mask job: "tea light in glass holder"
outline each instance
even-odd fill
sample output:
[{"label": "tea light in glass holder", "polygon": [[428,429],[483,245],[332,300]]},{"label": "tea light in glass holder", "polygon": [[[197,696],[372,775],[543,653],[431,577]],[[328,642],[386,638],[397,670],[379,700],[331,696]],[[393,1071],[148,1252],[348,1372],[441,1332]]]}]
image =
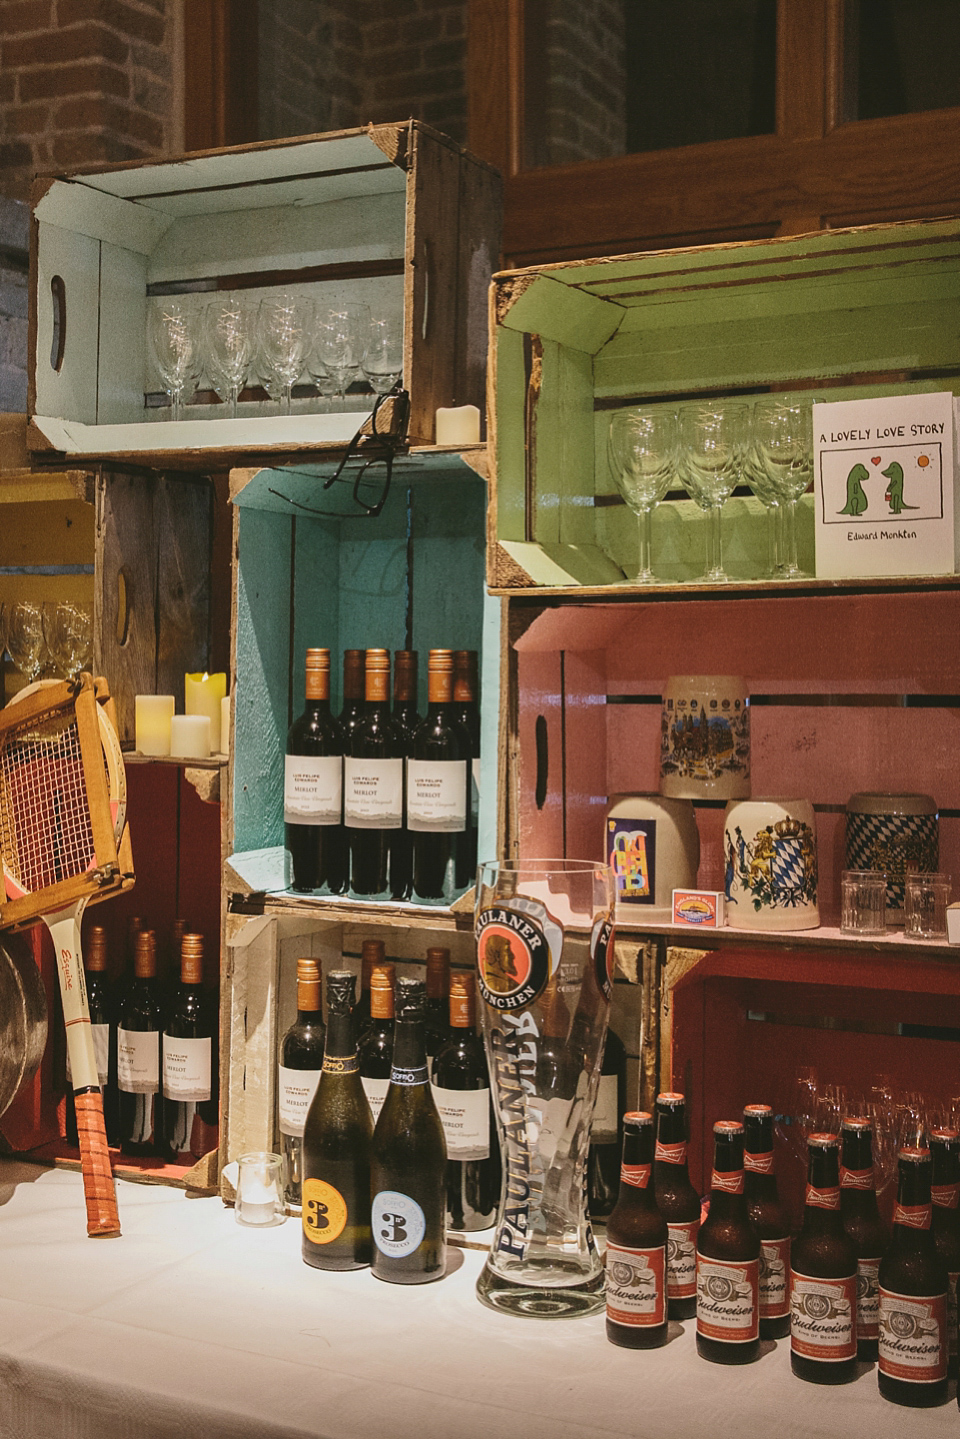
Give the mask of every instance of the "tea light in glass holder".
[{"label": "tea light in glass holder", "polygon": [[175,709],[174,695],[136,695],[135,700],[135,742],[137,753],[154,756],[169,756],[171,744],[171,723]]},{"label": "tea light in glass holder", "polygon": [[267,1152],[252,1152],[240,1156],[238,1163],[238,1177],[235,1201],[235,1218],[239,1224],[249,1227],[269,1227],[283,1223],[286,1217],[282,1192],[282,1159],[280,1155]]}]

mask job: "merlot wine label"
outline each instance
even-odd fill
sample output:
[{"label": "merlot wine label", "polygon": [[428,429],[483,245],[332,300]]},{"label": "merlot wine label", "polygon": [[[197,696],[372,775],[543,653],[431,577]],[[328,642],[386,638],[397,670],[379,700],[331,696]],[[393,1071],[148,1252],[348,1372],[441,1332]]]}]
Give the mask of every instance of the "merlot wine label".
[{"label": "merlot wine label", "polygon": [[655,1146],[654,1158],[656,1162],[663,1162],[678,1165],[684,1165],[687,1161],[687,1146],[685,1141],[674,1143],[663,1143],[657,1139]]},{"label": "merlot wine label", "polygon": [[490,1152],[490,1092],[488,1088],[463,1091],[434,1086],[433,1095],[444,1131],[448,1159],[459,1161],[487,1159]]},{"label": "merlot wine label", "polygon": [[756,1153],[745,1151],[744,1156],[744,1169],[749,1172],[768,1175],[774,1173],[774,1158],[772,1152]]},{"label": "merlot wine label", "polygon": [[307,1113],[320,1080],[321,1069],[311,1070],[291,1069],[281,1065],[278,1069],[278,1120],[281,1133],[295,1137],[302,1137]]},{"label": "merlot wine label", "polygon": [[743,1343],[757,1339],[759,1332],[759,1260],[746,1261],[718,1260],[698,1253],[696,1263],[696,1282],[697,1304],[696,1328],[699,1335],[722,1342]]},{"label": "merlot wine label", "polygon": [[414,1253],[422,1241],[426,1228],[425,1216],[419,1205],[411,1197],[395,1191],[381,1191],[373,1198],[371,1216],[373,1238],[380,1252],[390,1258],[404,1258]]},{"label": "merlot wine label", "polygon": [[596,1101],[591,1126],[591,1143],[598,1144],[616,1143],[618,1136],[618,1079],[615,1073],[600,1076]]},{"label": "merlot wine label", "polygon": [[805,1195],[805,1205],[831,1210],[840,1210],[840,1187],[824,1189],[819,1189],[807,1183]]},{"label": "merlot wine label", "polygon": [[630,1248],[608,1243],[606,1253],[606,1316],[614,1323],[634,1327],[649,1327],[663,1325],[666,1315],[665,1276],[666,1252],[663,1246],[646,1249]]},{"label": "merlot wine label", "polygon": [[648,1189],[651,1177],[652,1169],[651,1164],[622,1164],[620,1172],[621,1182],[640,1189]]},{"label": "merlot wine label", "polygon": [[467,761],[426,761],[407,759],[407,828],[412,831],[442,833],[462,832],[466,827],[467,789]]},{"label": "merlot wine label", "polygon": [[488,1005],[501,1011],[518,1009],[532,1004],[545,989],[550,973],[550,947],[543,928],[535,916],[516,908],[493,904],[479,912],[475,927],[478,961],[478,982],[481,996]]},{"label": "merlot wine label", "polygon": [[302,1185],[302,1231],[310,1242],[319,1245],[327,1244],[338,1238],[346,1226],[348,1215],[347,1205],[342,1195],[330,1183],[314,1178],[307,1178]]},{"label": "merlot wine label", "polygon": [[843,1361],[855,1357],[857,1346],[855,1323],[858,1278],[857,1274],[835,1279],[806,1276],[794,1270],[791,1276],[791,1351],[801,1357],[826,1363]]},{"label": "merlot wine label", "polygon": [[861,1341],[877,1341],[879,1334],[879,1296],[878,1273],[880,1256],[858,1259],[857,1291],[857,1338]]},{"label": "merlot wine label", "polygon": [[894,1207],[893,1218],[893,1223],[920,1230],[930,1230],[932,1222],[932,1205],[907,1206],[897,1202]]},{"label": "merlot wine label", "polygon": [[745,1180],[743,1169],[726,1172],[712,1171],[710,1190],[716,1190],[730,1194],[744,1194]]},{"label": "merlot wine label", "polygon": [[160,1035],[158,1031],[140,1032],[119,1028],[118,1033],[118,1088],[126,1093],[152,1094],[158,1092],[160,1080]]},{"label": "merlot wine label", "polygon": [[789,1282],[791,1239],[787,1237],[778,1239],[762,1239],[761,1245],[759,1288],[760,1315],[762,1319],[776,1319],[786,1317],[790,1312]]},{"label": "merlot wine label", "polygon": [[614,927],[611,916],[598,916],[594,923],[591,939],[590,951],[597,985],[600,992],[609,1002],[612,998],[614,968],[615,964]]},{"label": "merlot wine label", "polygon": [[344,759],[344,823],[353,828],[391,829],[401,827],[403,814],[403,762],[401,758],[379,759],[360,759],[349,757]]},{"label": "merlot wine label", "polygon": [[341,824],[343,760],[340,756],[304,756],[287,754],[285,758],[284,791],[284,819],[286,823],[316,826]]},{"label": "merlot wine label", "polygon": [[172,1100],[191,1102],[208,1102],[212,1091],[211,1076],[212,1042],[209,1036],[201,1038],[180,1038],[163,1033],[163,1090],[166,1097]]},{"label": "merlot wine label", "polygon": [[389,1089],[390,1079],[374,1078],[361,1076],[361,1081],[363,1089],[369,1104],[373,1121],[375,1125]]},{"label": "merlot wine label", "polygon": [[668,1277],[668,1296],[672,1301],[693,1298],[697,1292],[696,1266],[697,1262],[696,1243],[699,1230],[699,1220],[668,1224],[667,1267]]},{"label": "merlot wine label", "polygon": [[840,1189],[857,1189],[865,1191],[872,1191],[875,1187],[875,1180],[873,1166],[860,1170],[849,1169],[841,1166],[840,1171]]},{"label": "merlot wine label", "polygon": [[[93,1044],[99,1082],[102,1087],[108,1082],[108,1065],[110,1028],[109,1024],[91,1023],[90,1028]],[[73,1079],[69,1046],[66,1052],[66,1077],[68,1085],[72,1087]]]},{"label": "merlot wine label", "polygon": [[938,1295],[926,1297],[904,1296],[881,1286],[879,1290],[879,1371],[887,1376],[908,1382],[931,1383],[941,1381],[947,1374],[946,1314],[946,1295]]}]

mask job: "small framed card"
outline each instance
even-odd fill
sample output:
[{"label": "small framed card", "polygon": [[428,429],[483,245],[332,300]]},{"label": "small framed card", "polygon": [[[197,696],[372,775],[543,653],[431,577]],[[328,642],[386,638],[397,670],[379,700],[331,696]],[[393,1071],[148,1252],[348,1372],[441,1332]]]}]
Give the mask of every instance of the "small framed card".
[{"label": "small framed card", "polygon": [[958,550],[954,496],[954,396],[948,392],[823,403],[813,405],[814,473],[816,528],[816,573],[820,579],[954,574]]}]

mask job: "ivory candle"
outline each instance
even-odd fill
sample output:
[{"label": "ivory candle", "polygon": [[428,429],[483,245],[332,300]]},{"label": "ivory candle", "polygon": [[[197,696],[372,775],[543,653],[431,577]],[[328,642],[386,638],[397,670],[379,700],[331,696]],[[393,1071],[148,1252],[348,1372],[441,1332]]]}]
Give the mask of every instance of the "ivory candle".
[{"label": "ivory candle", "polygon": [[225,696],[221,702],[220,749],[220,753],[228,755],[230,746],[230,726],[231,712],[230,708],[231,702],[230,696]]},{"label": "ivory candle", "polygon": [[173,696],[163,695],[136,695],[135,700],[135,736],[136,750],[144,755],[165,756],[170,755],[171,737],[171,722],[175,709],[175,700]]},{"label": "ivory candle", "polygon": [[171,729],[170,753],[173,757],[188,758],[208,758],[211,752],[210,736],[211,726],[209,715],[174,715],[170,721]]},{"label": "ivory candle", "polygon": [[185,674],[185,715],[190,716],[207,716],[210,721],[209,752],[220,752],[221,704],[226,692],[226,674],[221,672],[211,674],[205,673]]},{"label": "ivory candle", "polygon": [[439,446],[470,445],[478,444],[480,440],[480,411],[474,404],[459,407],[447,408],[438,408],[436,412],[435,443]]}]

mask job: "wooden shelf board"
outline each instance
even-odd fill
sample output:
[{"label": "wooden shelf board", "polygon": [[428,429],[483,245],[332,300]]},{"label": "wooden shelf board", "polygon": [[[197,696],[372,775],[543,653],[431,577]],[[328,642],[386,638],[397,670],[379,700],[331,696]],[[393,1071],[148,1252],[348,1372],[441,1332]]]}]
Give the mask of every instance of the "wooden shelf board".
[{"label": "wooden shelf board", "polygon": [[741,928],[727,924],[719,928],[705,928],[689,924],[634,922],[617,917],[616,924],[617,937],[662,935],[685,947],[747,945],[778,949],[823,950],[842,950],[848,953],[891,954],[898,952],[905,960],[911,957],[930,958],[960,964],[960,946],[952,945],[945,939],[908,939],[901,930],[889,929],[885,935],[857,936],[841,930],[836,922],[805,930],[773,931]]},{"label": "wooden shelf board", "polygon": [[194,757],[153,756],[130,750],[123,750],[123,758],[126,765],[141,765],[152,764],[174,766],[185,769],[219,770],[227,765],[229,757],[225,754],[214,755],[206,758]]},{"label": "wooden shelf board", "polygon": [[951,575],[827,580],[811,577],[792,580],[734,579],[729,584],[710,585],[693,582],[664,583],[641,586],[627,584],[599,586],[569,586],[493,587],[489,592],[492,596],[509,597],[513,601],[538,602],[544,599],[574,601],[600,599],[613,603],[675,599],[732,599],[742,597],[786,595],[791,597],[845,592],[861,594],[960,588],[960,574]]},{"label": "wooden shelf board", "polygon": [[[191,1159],[190,1164],[171,1164],[159,1159],[144,1158],[139,1160],[123,1155],[119,1149],[111,1147],[110,1152],[112,1166],[115,1177],[135,1182],[189,1188],[185,1178],[197,1161]],[[22,1157],[32,1162],[75,1171],[80,1171],[81,1165],[78,1148],[61,1139],[47,1143],[25,1153]]]},{"label": "wooden shelf board", "polygon": [[234,894],[229,899],[230,912],[240,914],[281,914],[311,917],[332,923],[383,925],[390,926],[404,925],[449,932],[473,926],[473,905],[458,911],[446,906],[430,906],[388,901],[352,900],[339,897],[310,897],[284,893],[255,894],[248,895]]}]

